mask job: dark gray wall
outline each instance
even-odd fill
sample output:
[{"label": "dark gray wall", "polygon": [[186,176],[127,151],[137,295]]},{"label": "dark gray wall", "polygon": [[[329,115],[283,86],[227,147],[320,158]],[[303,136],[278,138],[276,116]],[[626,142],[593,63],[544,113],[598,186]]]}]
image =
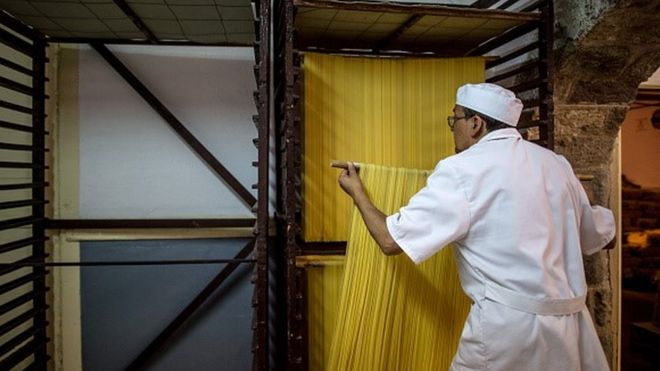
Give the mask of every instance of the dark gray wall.
[{"label": "dark gray wall", "polygon": [[[85,371],[101,370],[105,371],[120,370],[127,366],[225,265],[170,265],[158,266],[85,267],[81,271],[82,341],[83,365]],[[252,337],[251,327],[252,313],[250,303],[253,288],[249,280],[252,265],[245,265],[234,272],[200,310],[176,333],[150,365],[149,370],[250,370],[252,359],[250,349]],[[214,259],[231,258],[246,244],[247,240],[221,240],[206,239],[198,240],[121,241],[117,242],[85,242],[80,244],[82,261],[194,259]]]}]

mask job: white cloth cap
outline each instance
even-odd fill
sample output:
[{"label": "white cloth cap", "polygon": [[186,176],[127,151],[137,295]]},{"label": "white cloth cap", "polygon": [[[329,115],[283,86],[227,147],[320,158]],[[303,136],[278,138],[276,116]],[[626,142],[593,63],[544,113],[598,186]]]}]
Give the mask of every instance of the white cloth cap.
[{"label": "white cloth cap", "polygon": [[460,87],[457,92],[456,104],[483,114],[497,120],[512,126],[517,126],[523,106],[521,100],[516,97],[514,93],[498,85],[487,83],[479,84],[466,84]]}]

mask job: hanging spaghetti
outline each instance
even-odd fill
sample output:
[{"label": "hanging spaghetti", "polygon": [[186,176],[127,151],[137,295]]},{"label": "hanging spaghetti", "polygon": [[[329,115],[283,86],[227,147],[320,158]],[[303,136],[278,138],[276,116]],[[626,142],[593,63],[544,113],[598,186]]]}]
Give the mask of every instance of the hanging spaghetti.
[{"label": "hanging spaghetti", "polygon": [[305,53],[303,63],[304,77],[303,206],[303,236],[306,241],[344,241],[348,232],[348,223],[352,204],[339,188],[336,181],[337,172],[327,166],[331,160],[340,159],[396,167],[431,169],[441,159],[454,153],[453,137],[446,123],[446,117],[452,113],[456,89],[463,84],[484,81],[484,61],[482,57],[446,59],[415,58],[397,59],[347,57],[310,53]]},{"label": "hanging spaghetti", "polygon": [[[353,215],[347,249],[346,264],[336,323],[336,328],[327,362],[326,370],[434,370],[447,369],[455,352],[463,325],[469,309],[469,300],[463,293],[459,283],[451,248],[447,248],[417,267],[404,254],[394,257],[384,256],[371,237],[359,213],[355,211]],[[366,190],[375,205],[386,214],[393,213],[424,185],[429,172],[369,165],[362,165],[360,172]]]},{"label": "hanging spaghetti", "polygon": [[[484,78],[484,62],[482,58],[438,59],[383,59],[334,56],[305,52],[302,68],[304,72],[303,195],[303,238],[307,241],[343,241],[348,237],[352,203],[336,183],[337,171],[327,166],[331,160],[340,159],[397,167],[431,169],[441,159],[454,152],[453,139],[445,120],[452,112],[455,91],[461,84],[482,82]],[[310,370],[388,370],[447,369],[468,308],[466,300],[459,288],[450,248],[416,268],[403,255],[395,258],[382,256],[368,234],[358,235],[358,229],[352,228],[345,275],[340,267],[315,267],[308,270],[308,315]],[[393,212],[424,184],[427,173],[399,170],[399,176],[390,174],[388,168],[366,168],[361,174],[379,183],[394,179],[404,189],[380,196],[381,205],[390,205],[386,212]],[[397,189],[394,184],[368,185],[372,193],[390,187]],[[407,176],[414,177],[413,184],[403,185]]]}]

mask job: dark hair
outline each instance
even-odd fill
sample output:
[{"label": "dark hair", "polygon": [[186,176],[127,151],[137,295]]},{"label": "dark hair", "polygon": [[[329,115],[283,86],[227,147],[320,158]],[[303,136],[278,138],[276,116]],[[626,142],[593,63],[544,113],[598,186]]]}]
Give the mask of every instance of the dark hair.
[{"label": "dark hair", "polygon": [[474,116],[478,116],[486,122],[486,130],[489,132],[501,129],[510,128],[515,128],[512,126],[485,115],[471,109],[463,107],[464,112],[466,117],[469,118]]}]

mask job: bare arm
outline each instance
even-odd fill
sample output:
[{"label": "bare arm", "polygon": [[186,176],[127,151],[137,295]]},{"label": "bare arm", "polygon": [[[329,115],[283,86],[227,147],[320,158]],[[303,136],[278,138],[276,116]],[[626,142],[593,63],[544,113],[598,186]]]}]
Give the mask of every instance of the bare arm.
[{"label": "bare arm", "polygon": [[386,225],[386,215],[376,208],[370,200],[363,187],[359,176],[353,164],[349,162],[349,169],[343,171],[339,178],[339,182],[342,188],[348,195],[352,197],[371,235],[385,255],[396,255],[401,253],[402,251],[389,232]]}]

